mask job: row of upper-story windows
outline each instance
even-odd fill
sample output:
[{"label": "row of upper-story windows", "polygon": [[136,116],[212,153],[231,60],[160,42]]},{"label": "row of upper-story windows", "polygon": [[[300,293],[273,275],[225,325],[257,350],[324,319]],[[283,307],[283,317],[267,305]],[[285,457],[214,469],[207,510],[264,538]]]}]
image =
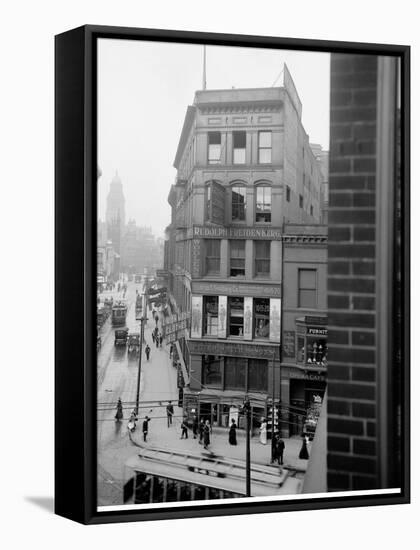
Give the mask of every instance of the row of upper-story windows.
[{"label": "row of upper-story windows", "polygon": [[[233,164],[246,164],[247,158],[246,159],[247,133],[244,131],[234,131],[232,134],[232,160]],[[222,156],[222,137],[220,131],[212,131],[208,133],[207,164],[220,164]],[[258,131],[258,164],[270,164],[272,161],[272,131]]]},{"label": "row of upper-story windows", "polygon": [[[253,241],[253,277],[270,277],[271,253],[271,241]],[[229,240],[229,258],[228,275],[231,277],[245,277],[245,267],[246,253],[245,240]],[[207,239],[205,242],[205,274],[210,275],[220,275],[221,247],[221,241],[217,239]]]},{"label": "row of upper-story windows", "polygon": [[[271,223],[272,199],[272,188],[268,185],[258,185],[255,189],[255,222],[260,223]],[[232,222],[240,222],[246,220],[246,187],[241,185],[235,185],[230,188],[231,196],[231,218]],[[211,217],[212,199],[212,189],[211,185],[207,185],[206,190],[206,218],[208,221]]]}]

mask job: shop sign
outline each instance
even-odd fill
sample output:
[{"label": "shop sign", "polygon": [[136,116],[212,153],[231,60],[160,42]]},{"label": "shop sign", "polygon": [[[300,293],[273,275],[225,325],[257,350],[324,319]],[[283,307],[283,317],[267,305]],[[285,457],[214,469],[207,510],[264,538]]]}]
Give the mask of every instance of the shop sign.
[{"label": "shop sign", "polygon": [[326,375],[315,372],[302,371],[290,370],[289,374],[289,378],[294,379],[298,379],[312,381],[322,382],[326,382]]},{"label": "shop sign", "polygon": [[240,296],[267,297],[281,297],[282,292],[280,283],[276,285],[270,284],[228,283],[217,283],[192,281],[192,290],[194,294],[213,295]]},{"label": "shop sign", "polygon": [[[188,327],[188,322],[190,318],[190,312],[183,312],[179,314],[175,314],[168,316],[162,324],[163,335],[167,340],[169,342],[175,340],[179,337],[183,336],[185,331]],[[174,335],[174,339],[170,339],[170,335]]]},{"label": "shop sign", "polygon": [[308,327],[307,332],[307,334],[312,335],[323,336],[327,336],[327,329],[323,329],[315,327]]},{"label": "shop sign", "polygon": [[237,342],[214,342],[190,340],[189,343],[190,354],[209,355],[236,356],[240,357],[257,358],[272,360],[274,355],[275,360],[279,360],[279,346],[272,346],[264,344],[252,344]]},{"label": "shop sign", "polygon": [[187,231],[187,237],[202,238],[244,239],[263,240],[282,240],[282,232],[281,228],[267,228],[253,227],[255,228],[221,227],[195,226]]}]

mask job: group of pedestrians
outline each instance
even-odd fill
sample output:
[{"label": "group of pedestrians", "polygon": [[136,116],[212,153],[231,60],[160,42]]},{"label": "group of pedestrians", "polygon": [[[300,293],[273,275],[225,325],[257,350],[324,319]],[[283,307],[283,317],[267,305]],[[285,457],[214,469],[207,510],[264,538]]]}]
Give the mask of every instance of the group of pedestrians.
[{"label": "group of pedestrians", "polygon": [[152,332],[152,339],[156,346],[156,348],[162,348],[163,338],[162,333],[160,333],[158,327],[156,326]]}]

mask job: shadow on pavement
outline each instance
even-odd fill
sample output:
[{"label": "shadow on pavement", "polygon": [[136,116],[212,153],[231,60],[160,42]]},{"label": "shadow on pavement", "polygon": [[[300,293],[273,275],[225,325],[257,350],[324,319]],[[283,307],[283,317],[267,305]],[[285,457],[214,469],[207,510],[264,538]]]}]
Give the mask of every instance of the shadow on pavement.
[{"label": "shadow on pavement", "polygon": [[26,501],[31,503],[51,513],[54,513],[54,498],[52,497],[42,497],[32,496],[28,496],[24,498]]}]

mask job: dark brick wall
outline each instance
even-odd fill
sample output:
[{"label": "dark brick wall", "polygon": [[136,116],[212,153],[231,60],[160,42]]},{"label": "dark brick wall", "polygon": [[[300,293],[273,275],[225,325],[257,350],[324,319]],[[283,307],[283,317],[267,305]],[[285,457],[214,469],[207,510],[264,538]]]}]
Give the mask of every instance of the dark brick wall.
[{"label": "dark brick wall", "polygon": [[328,397],[328,491],[379,488],[376,430],[376,400],[377,396],[375,294],[375,198],[377,56],[333,54],[331,58],[330,178],[329,183],[328,286],[329,336]]}]

